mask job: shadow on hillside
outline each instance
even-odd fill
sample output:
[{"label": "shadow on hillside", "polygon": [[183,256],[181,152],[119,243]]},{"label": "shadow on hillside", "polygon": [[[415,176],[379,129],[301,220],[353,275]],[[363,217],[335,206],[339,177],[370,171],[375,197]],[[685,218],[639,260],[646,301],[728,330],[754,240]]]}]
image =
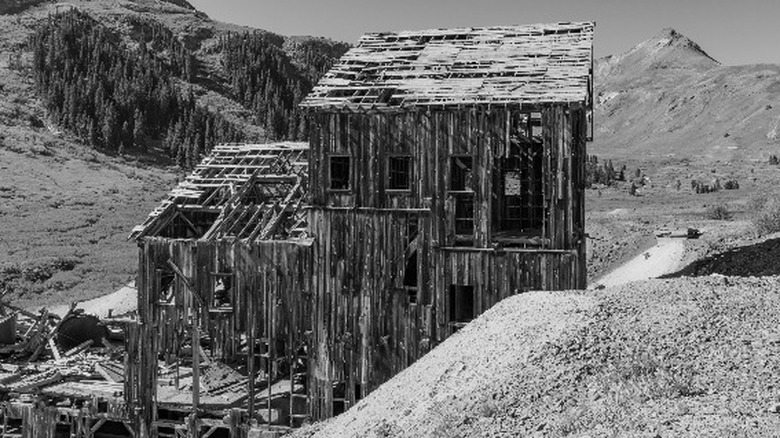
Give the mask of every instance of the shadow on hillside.
[{"label": "shadow on hillside", "polygon": [[775,238],[756,244],[736,248],[701,259],[694,262],[679,271],[666,275],[660,278],[674,278],[684,276],[704,276],[712,274],[719,274],[727,276],[761,276],[780,275],[780,238]]}]

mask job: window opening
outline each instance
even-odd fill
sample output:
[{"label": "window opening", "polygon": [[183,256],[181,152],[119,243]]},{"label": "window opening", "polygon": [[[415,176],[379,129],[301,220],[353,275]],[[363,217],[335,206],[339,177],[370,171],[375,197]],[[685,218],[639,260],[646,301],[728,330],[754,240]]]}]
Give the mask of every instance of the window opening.
[{"label": "window opening", "polygon": [[449,302],[450,306],[450,322],[455,323],[466,323],[470,321],[474,318],[474,290],[473,286],[457,285],[450,285],[450,292]]},{"label": "window opening", "polygon": [[411,187],[411,157],[407,156],[397,156],[389,158],[388,166],[389,168],[389,183],[388,188],[391,190],[409,190]]},{"label": "window opening", "polygon": [[539,136],[528,137],[534,126],[540,125],[540,114],[536,113],[529,114],[521,113],[515,115],[510,140],[508,155],[498,159],[496,164],[497,176],[494,180],[493,193],[494,204],[493,211],[494,241],[502,241],[506,244],[519,243],[518,238],[541,235],[542,231],[544,210],[543,185],[543,145]]},{"label": "window opening", "polygon": [[157,269],[159,290],[158,297],[158,302],[162,304],[168,304],[172,302],[174,297],[174,286],[175,274],[169,270]]},{"label": "window opening", "polygon": [[455,223],[455,235],[473,235],[474,231],[474,202],[472,194],[459,194],[454,196],[455,202],[455,215],[454,219]]},{"label": "window opening", "polygon": [[536,141],[541,141],[542,131],[541,117],[541,113],[531,113],[530,122],[529,120],[530,126],[530,130],[532,139]]},{"label": "window opening", "polygon": [[[472,236],[474,233],[474,197],[472,192],[473,184],[473,157],[469,156],[453,156],[450,160],[450,193],[454,202],[454,227],[456,236]],[[460,240],[456,239],[456,244],[467,242],[462,237]]]},{"label": "window opening", "polygon": [[418,220],[415,216],[409,216],[407,223],[407,243],[413,242],[417,237],[419,233],[419,229]]},{"label": "window opening", "polygon": [[411,304],[417,304],[417,298],[418,271],[417,266],[417,251],[414,251],[406,260],[403,282],[404,289],[407,293],[408,302]]},{"label": "window opening", "polygon": [[450,190],[457,191],[470,191],[473,186],[472,182],[473,174],[473,158],[470,156],[457,156],[451,158],[451,173]]},{"label": "window opening", "polygon": [[232,297],[233,277],[233,273],[223,270],[223,272],[212,273],[213,283],[213,291],[211,307],[214,308],[227,308],[232,307]]},{"label": "window opening", "polygon": [[335,190],[348,190],[350,187],[350,157],[346,156],[330,156],[330,189]]},{"label": "window opening", "polygon": [[333,382],[332,389],[332,403],[333,415],[336,416],[346,411],[347,407],[346,390],[346,385],[344,381]]}]

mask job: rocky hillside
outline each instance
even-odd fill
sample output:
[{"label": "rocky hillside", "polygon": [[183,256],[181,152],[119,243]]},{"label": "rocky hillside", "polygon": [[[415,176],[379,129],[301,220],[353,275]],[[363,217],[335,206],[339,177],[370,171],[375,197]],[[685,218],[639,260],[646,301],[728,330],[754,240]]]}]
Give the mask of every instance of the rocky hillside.
[{"label": "rocky hillside", "polygon": [[585,292],[527,293],[504,300],[339,417],[296,433],[296,437],[381,437],[656,436],[775,436],[780,427],[779,363],[780,353],[780,279],[776,277],[708,277],[645,281],[605,290]]},{"label": "rocky hillside", "polygon": [[780,153],[780,65],[721,66],[697,44],[673,29],[665,29],[657,35],[641,43],[625,53],[597,60],[595,68],[595,139],[588,152],[610,158],[641,157],[645,159],[689,159],[695,162],[767,160],[769,155]]}]

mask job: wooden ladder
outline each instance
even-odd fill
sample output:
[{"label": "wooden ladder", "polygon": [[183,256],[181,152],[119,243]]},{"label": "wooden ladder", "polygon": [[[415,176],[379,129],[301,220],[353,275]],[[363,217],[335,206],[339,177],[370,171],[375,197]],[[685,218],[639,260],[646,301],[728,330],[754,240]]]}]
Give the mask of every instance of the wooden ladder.
[{"label": "wooden ladder", "polygon": [[[289,413],[289,423],[290,427],[297,427],[309,417],[308,412],[308,402],[309,404],[308,390],[308,351],[305,343],[292,351],[290,367],[290,390]],[[295,390],[296,381],[302,380],[304,388],[302,393],[297,393]],[[297,410],[296,405],[296,401],[303,400],[304,410],[303,412]],[[303,371],[296,370],[296,367],[300,362],[303,366]]]}]

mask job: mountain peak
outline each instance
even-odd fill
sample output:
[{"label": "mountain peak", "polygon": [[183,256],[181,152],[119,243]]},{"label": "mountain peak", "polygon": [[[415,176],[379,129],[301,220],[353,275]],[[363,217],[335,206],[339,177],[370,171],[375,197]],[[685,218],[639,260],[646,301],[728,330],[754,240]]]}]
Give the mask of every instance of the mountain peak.
[{"label": "mountain peak", "polygon": [[636,45],[625,53],[600,60],[596,74],[615,76],[629,74],[636,74],[641,71],[652,70],[677,69],[692,70],[708,70],[720,64],[709,55],[695,42],[673,28],[667,27],[652,37]]},{"label": "mountain peak", "polygon": [[662,37],[666,37],[674,39],[675,38],[686,38],[685,36],[681,34],[675,29],[671,27],[667,27],[663,29],[662,29],[660,33],[658,35]]},{"label": "mountain peak", "polygon": [[694,58],[701,57],[705,58],[714,63],[719,63],[710,56],[695,42],[673,28],[667,27],[653,37],[641,43],[632,50],[640,48],[647,48],[651,47],[655,48],[655,52],[659,51],[665,48],[669,51],[674,49],[686,51],[688,55]]}]

